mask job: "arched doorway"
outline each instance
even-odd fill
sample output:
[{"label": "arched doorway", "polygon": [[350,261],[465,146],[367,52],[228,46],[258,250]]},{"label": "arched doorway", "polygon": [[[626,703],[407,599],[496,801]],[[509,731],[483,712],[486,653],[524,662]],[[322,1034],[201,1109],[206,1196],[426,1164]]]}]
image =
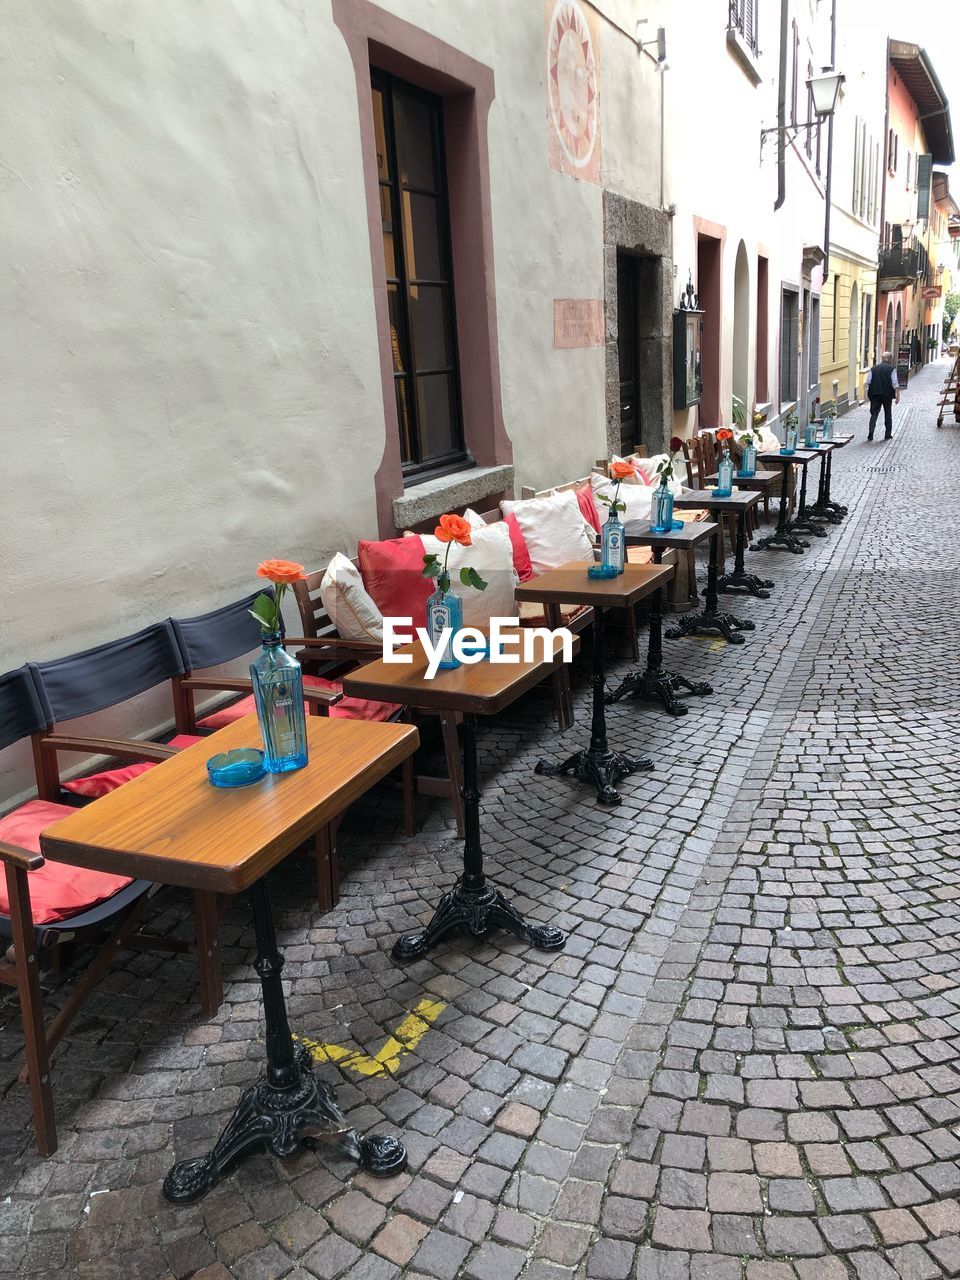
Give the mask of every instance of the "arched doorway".
[{"label": "arched doorway", "polygon": [[741,240],[736,254],[734,285],[733,362],[733,394],[743,402],[745,414],[750,411],[749,395],[750,302],[750,289],[749,268],[745,243]]},{"label": "arched doorway", "polygon": [[858,400],[858,386],[857,382],[859,339],[859,301],[858,286],[855,280],[852,285],[850,294],[848,364],[848,402],[851,406],[856,404]]},{"label": "arched doorway", "polygon": [[892,359],[894,364],[897,362],[898,350],[901,343],[902,335],[902,309],[900,301],[897,302],[893,335],[893,342],[891,348]]},{"label": "arched doorway", "polygon": [[893,310],[892,301],[888,301],[885,324],[883,330],[879,355],[882,356],[883,352],[891,350],[893,343]]}]

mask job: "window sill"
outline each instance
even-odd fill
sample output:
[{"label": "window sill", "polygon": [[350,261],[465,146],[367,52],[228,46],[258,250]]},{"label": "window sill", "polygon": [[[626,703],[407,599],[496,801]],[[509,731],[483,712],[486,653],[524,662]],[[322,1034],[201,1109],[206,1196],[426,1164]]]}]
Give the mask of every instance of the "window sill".
[{"label": "window sill", "polygon": [[751,82],[755,87],[760,84],[762,77],[757,56],[736,27],[730,27],[726,33],[727,47]]},{"label": "window sill", "polygon": [[418,483],[393,501],[394,523],[399,530],[409,529],[447,512],[476,504],[486,497],[514,490],[514,469],[512,464],[488,467],[474,467]]}]

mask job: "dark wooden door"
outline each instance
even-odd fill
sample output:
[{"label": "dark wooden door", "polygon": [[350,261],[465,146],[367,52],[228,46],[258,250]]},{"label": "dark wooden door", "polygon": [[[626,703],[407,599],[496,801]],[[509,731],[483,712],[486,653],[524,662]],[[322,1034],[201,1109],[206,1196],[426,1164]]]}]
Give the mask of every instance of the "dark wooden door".
[{"label": "dark wooden door", "polygon": [[639,259],[624,254],[618,256],[618,349],[619,365],[621,454],[625,456],[633,452],[641,440],[641,408],[638,328],[639,324]]}]

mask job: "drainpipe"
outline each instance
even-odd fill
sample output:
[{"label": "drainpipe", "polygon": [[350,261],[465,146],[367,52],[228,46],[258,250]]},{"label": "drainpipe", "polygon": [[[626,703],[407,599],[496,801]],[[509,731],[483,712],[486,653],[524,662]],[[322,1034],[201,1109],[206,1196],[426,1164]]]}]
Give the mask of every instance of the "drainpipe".
[{"label": "drainpipe", "polygon": [[781,0],[780,56],[779,65],[778,108],[777,116],[778,132],[777,146],[778,163],[778,192],[773,211],[778,210],[785,202],[786,104],[786,95],[789,0]]},{"label": "drainpipe", "polygon": [[874,319],[873,352],[873,364],[877,365],[879,354],[877,336],[879,328],[880,305],[879,276],[879,256],[885,224],[885,214],[889,156],[889,128],[890,96],[889,92],[890,38],[888,37],[886,44],[886,52],[884,69],[885,97],[884,134],[880,210],[878,234],[878,267],[876,297],[876,313]]},{"label": "drainpipe", "polygon": [[[824,275],[824,281],[829,271],[831,215],[832,185],[832,163],[834,128],[834,115],[830,114],[828,122],[827,159],[825,187],[825,200],[824,247],[826,268]],[[836,55],[836,0],[832,0],[831,19],[830,64],[831,70],[835,71]]]}]

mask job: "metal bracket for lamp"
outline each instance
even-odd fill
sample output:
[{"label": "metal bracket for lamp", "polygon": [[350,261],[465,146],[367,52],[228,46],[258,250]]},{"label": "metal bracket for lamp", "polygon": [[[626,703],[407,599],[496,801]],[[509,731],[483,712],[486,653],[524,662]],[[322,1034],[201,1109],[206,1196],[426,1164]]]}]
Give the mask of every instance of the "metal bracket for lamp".
[{"label": "metal bracket for lamp", "polygon": [[[819,122],[832,116],[835,112],[840,90],[845,79],[844,75],[826,68],[821,75],[808,78],[805,83],[812,97],[813,119]],[[761,130],[760,141],[760,151],[762,160],[763,144],[767,136],[773,134],[784,135],[786,141],[791,141],[814,124],[813,120],[800,123],[794,123],[769,127]]]}]

